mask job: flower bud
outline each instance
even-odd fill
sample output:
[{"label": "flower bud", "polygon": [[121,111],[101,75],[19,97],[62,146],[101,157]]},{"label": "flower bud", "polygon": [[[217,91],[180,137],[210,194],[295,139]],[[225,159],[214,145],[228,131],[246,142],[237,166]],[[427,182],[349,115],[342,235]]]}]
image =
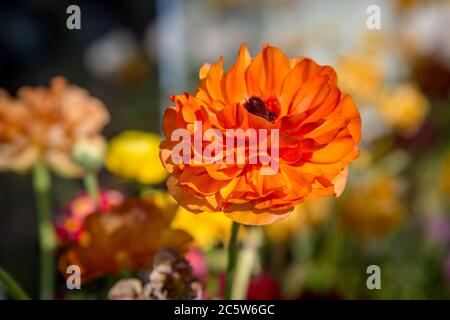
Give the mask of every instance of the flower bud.
[{"label": "flower bud", "polygon": [[102,167],[106,153],[107,146],[105,141],[102,136],[95,136],[93,137],[81,138],[76,141],[75,142],[72,148],[71,153],[72,158],[76,164],[88,170],[92,170],[97,171]]}]

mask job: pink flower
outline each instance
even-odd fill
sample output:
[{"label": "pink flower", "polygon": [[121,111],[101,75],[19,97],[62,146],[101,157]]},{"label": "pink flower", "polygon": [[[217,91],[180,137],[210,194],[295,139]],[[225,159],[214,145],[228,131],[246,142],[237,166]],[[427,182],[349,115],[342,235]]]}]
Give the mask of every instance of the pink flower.
[{"label": "pink flower", "polygon": [[444,246],[450,241],[450,223],[448,219],[443,215],[438,215],[433,217],[427,222],[426,227],[426,233],[428,240],[435,244],[439,245]]},{"label": "pink flower", "polygon": [[[69,242],[77,242],[81,239],[84,229],[84,219],[97,211],[95,205],[90,197],[87,193],[83,193],[64,206],[62,214],[57,219],[55,225],[55,231],[61,243],[65,244]],[[100,193],[100,204],[99,211],[103,212],[107,211],[113,207],[121,204],[124,198],[120,192],[111,190],[102,190]]]},{"label": "pink flower", "polygon": [[208,270],[207,261],[205,256],[201,250],[197,248],[192,248],[186,253],[184,257],[189,263],[192,268],[192,272],[193,276],[203,282],[206,281],[207,276],[208,274]]}]

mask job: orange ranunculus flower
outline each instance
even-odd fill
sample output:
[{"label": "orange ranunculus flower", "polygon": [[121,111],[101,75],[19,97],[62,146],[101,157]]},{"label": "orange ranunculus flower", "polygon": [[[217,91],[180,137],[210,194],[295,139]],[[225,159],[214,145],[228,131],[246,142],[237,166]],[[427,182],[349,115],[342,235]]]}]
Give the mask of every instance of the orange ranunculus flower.
[{"label": "orange ranunculus flower", "polygon": [[[244,44],[240,49],[236,64],[225,74],[223,70],[223,59],[212,65],[206,64],[199,70],[200,82],[197,93],[172,96],[173,105],[166,109],[163,120],[163,128],[166,138],[161,145],[161,159],[171,175],[167,183],[170,192],[182,206],[193,212],[212,211],[222,212],[234,221],[246,224],[261,225],[271,223],[289,214],[295,205],[310,199],[326,196],[339,196],[345,186],[349,163],[359,155],[357,144],[360,139],[361,122],[359,113],[350,96],[342,92],[337,86],[337,75],[331,66],[321,66],[307,58],[288,59],[278,48],[267,46],[253,59]],[[214,163],[178,163],[172,160],[173,151],[180,141],[172,141],[172,133],[179,128],[187,129],[193,141],[196,121],[201,121],[203,132],[211,127],[226,135],[228,129],[279,129],[279,167],[274,175],[261,175],[262,162],[252,164],[249,159],[250,150],[246,147],[246,160],[245,164]],[[192,147],[192,154],[198,151]]]},{"label": "orange ranunculus flower", "polygon": [[182,253],[188,249],[192,241],[191,236],[183,231],[169,228],[175,209],[175,203],[170,204],[171,208],[165,205],[159,205],[157,197],[127,199],[120,205],[112,208],[108,211],[98,212],[88,216],[84,221],[84,229],[83,240],[68,246],[62,254],[59,260],[59,268],[63,275],[67,276],[66,272],[68,265],[78,265],[81,270],[82,282],[107,274],[113,274],[127,270],[138,271],[151,267],[154,255],[160,248],[168,248],[176,250]]},{"label": "orange ranunculus flower", "polygon": [[44,160],[55,172],[67,176],[76,176],[82,174],[83,169],[71,160],[70,152],[74,143],[80,139],[91,138],[98,136],[103,128],[109,120],[109,114],[101,101],[89,95],[86,90],[73,85],[68,85],[66,80],[60,76],[52,79],[49,87],[24,87],[19,90],[16,98],[11,97],[4,91],[0,91],[0,170],[28,171],[39,159]]}]

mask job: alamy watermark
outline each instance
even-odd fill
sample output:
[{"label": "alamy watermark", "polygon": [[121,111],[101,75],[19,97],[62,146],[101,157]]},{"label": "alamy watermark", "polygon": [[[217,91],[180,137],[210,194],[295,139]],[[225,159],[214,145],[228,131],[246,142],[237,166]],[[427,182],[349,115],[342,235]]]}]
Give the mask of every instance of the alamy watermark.
[{"label": "alamy watermark", "polygon": [[366,285],[369,290],[380,289],[381,289],[381,270],[379,266],[377,265],[369,265],[366,270],[366,273],[370,275],[367,279],[366,281]]},{"label": "alamy watermark", "polygon": [[69,265],[66,270],[66,274],[70,275],[68,276],[66,281],[66,285],[69,290],[80,289],[81,289],[81,270],[79,266],[77,265]]},{"label": "alamy watermark", "polygon": [[234,129],[226,129],[224,133],[216,128],[208,128],[203,132],[202,121],[194,121],[194,129],[193,140],[191,133],[188,129],[182,128],[175,129],[172,133],[170,138],[172,142],[179,141],[172,150],[171,159],[174,164],[248,164],[261,164],[260,171],[261,175],[273,175],[277,173],[279,168],[279,129],[257,129],[249,128],[245,130],[240,128]]},{"label": "alamy watermark", "polygon": [[366,21],[366,27],[370,30],[380,30],[381,28],[381,10],[379,6],[377,5],[369,5],[366,10],[366,13],[369,15]]},{"label": "alamy watermark", "polygon": [[81,10],[79,6],[77,5],[71,5],[67,7],[66,12],[66,13],[71,15],[67,17],[66,23],[66,27],[70,30],[80,30],[81,28]]}]

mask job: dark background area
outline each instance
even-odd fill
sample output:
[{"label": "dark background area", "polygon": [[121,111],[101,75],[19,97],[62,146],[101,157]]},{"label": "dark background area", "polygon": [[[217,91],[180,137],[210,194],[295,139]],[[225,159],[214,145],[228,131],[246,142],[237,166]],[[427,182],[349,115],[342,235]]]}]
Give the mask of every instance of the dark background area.
[{"label": "dark background area", "polygon": [[[159,131],[158,92],[156,82],[156,68],[151,60],[140,52],[143,66],[141,75],[119,76],[114,79],[99,79],[90,72],[84,60],[86,49],[97,40],[115,29],[126,29],[134,35],[138,42],[143,40],[146,29],[155,19],[155,2],[139,0],[131,1],[58,1],[29,1],[1,1],[0,6],[0,86],[14,95],[22,85],[47,85],[49,80],[56,75],[63,75],[71,82],[89,90],[93,96],[100,98],[107,106],[110,113],[114,115],[105,130],[105,136],[110,137],[125,129],[130,128]],[[13,276],[20,280],[25,289],[33,295],[37,293],[38,265],[38,249],[35,208],[30,176],[10,173],[0,173],[0,264],[10,271]],[[81,186],[54,176],[53,190],[57,195],[57,207],[77,193]],[[66,9],[71,3],[81,6],[82,30],[67,30],[66,25],[67,16]],[[149,105],[149,100],[155,103]]]},{"label": "dark background area", "polygon": [[[112,118],[103,132],[107,140],[128,129],[160,132],[161,109],[169,105],[169,94],[195,91],[198,71],[203,62],[214,62],[220,56],[224,57],[226,69],[234,62],[239,46],[245,42],[254,57],[266,43],[278,47],[290,57],[308,56],[321,65],[329,64],[336,70],[340,88],[354,98],[362,117],[361,157],[352,164],[346,190],[340,199],[327,199],[298,207],[303,215],[265,228],[267,251],[256,268],[269,272],[291,297],[312,298],[450,298],[450,43],[448,33],[450,26],[450,1],[380,0],[165,0],[80,1],[29,0],[30,1],[0,1],[0,86],[13,95],[24,85],[47,85],[52,76],[61,75],[104,102]],[[33,297],[37,297],[39,272],[35,199],[30,175],[0,172],[0,263],[24,288]],[[64,179],[53,174],[51,192],[55,217],[66,203],[82,191],[82,182],[76,179]],[[128,196],[137,194],[138,184],[128,183],[103,169],[100,173],[101,187],[119,190]],[[381,265],[383,272],[383,290],[369,291],[366,286],[366,267],[371,264]],[[66,8],[74,3],[81,8],[81,30],[68,30]],[[369,30],[366,24],[368,18],[367,7],[379,5],[382,22],[381,30]],[[216,248],[205,253],[213,262],[222,261],[216,257],[224,250]],[[201,232],[202,227],[193,220],[187,223],[189,233]],[[60,277],[58,285],[65,285]]]}]

